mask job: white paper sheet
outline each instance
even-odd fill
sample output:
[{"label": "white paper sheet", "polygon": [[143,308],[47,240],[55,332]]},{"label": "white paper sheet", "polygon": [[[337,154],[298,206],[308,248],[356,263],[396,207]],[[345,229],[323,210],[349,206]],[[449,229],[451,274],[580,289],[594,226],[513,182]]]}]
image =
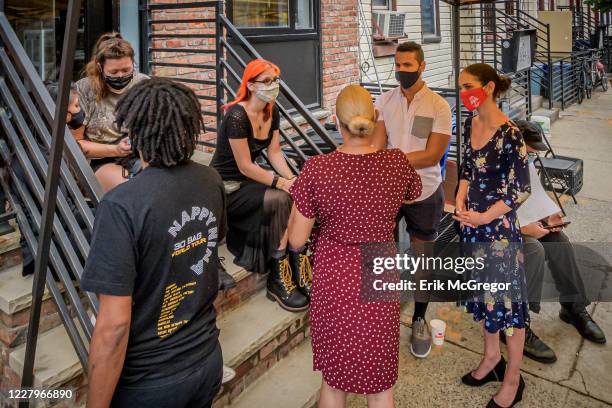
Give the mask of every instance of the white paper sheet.
[{"label": "white paper sheet", "polygon": [[529,167],[531,186],[531,193],[527,200],[521,204],[517,211],[517,215],[521,226],[525,226],[533,222],[535,222],[561,211],[557,204],[548,194],[545,190],[541,182],[534,163],[530,161]]}]

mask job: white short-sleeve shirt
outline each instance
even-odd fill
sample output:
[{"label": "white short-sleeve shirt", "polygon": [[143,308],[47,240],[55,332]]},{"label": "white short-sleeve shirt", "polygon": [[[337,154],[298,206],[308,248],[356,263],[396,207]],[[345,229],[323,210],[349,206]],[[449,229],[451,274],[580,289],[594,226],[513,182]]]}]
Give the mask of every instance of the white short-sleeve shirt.
[{"label": "white short-sleeve shirt", "polygon": [[[451,135],[452,129],[452,117],[449,104],[439,95],[424,85],[422,89],[418,91],[409,106],[400,86],[377,97],[375,105],[379,113],[378,121],[384,120],[387,136],[387,148],[398,148],[405,153],[425,150],[428,139],[431,133],[437,133]],[[434,166],[415,170],[420,175],[423,187],[421,196],[415,201],[421,201],[431,196],[437,189],[442,182],[440,163],[438,163]]]}]

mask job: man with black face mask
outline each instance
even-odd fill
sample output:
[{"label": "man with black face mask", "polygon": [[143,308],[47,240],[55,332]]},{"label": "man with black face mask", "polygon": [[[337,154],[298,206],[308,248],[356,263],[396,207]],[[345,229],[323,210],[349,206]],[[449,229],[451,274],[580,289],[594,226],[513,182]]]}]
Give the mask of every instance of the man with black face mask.
[{"label": "man with black face mask", "polygon": [[[427,87],[421,76],[425,68],[424,54],[420,45],[413,42],[405,42],[398,46],[395,56],[395,76],[400,86],[381,95],[377,100],[375,105],[379,113],[373,141],[379,148],[400,148],[422,179],[422,195],[412,202],[405,202],[398,215],[398,222],[404,217],[410,238],[410,251],[413,256],[433,256],[433,242],[437,237],[437,231],[444,207],[444,198],[440,162],[449,145],[452,122],[450,107],[446,101]],[[429,299],[429,292],[416,290],[415,295],[415,306],[411,344],[411,353],[421,359],[428,355],[431,349],[431,336],[425,320],[425,314]],[[426,280],[425,271],[418,270],[415,276],[415,281]]]}]

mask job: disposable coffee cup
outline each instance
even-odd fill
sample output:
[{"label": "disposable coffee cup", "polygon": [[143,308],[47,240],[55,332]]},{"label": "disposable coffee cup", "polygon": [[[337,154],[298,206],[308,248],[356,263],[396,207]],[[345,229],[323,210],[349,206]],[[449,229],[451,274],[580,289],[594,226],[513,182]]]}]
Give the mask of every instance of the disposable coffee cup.
[{"label": "disposable coffee cup", "polygon": [[445,334],[446,324],[445,322],[439,319],[434,319],[430,321],[430,325],[432,334],[432,338],[433,344],[439,346],[443,345],[444,341]]}]

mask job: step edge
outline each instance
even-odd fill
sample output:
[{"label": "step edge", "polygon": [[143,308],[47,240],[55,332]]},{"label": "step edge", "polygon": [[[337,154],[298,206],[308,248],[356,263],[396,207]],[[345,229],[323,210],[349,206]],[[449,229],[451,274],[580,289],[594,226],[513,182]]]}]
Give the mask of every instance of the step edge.
[{"label": "step edge", "polygon": [[[312,348],[311,337],[306,337],[303,342],[293,349],[291,353],[281,360],[257,379],[240,393],[231,403],[226,406],[228,408],[242,408],[239,404],[243,403],[243,405],[249,402],[247,399],[250,391],[254,391],[268,380],[269,381],[274,381],[274,374],[283,369],[294,361],[299,358],[303,358],[301,353],[308,353],[308,350]],[[302,408],[311,408],[315,405],[319,398],[320,385],[317,385],[313,390],[312,394],[298,407]],[[315,377],[321,378],[321,372],[312,370],[307,373]]]},{"label": "step edge", "polygon": [[[63,324],[44,332],[39,335],[37,345],[37,356],[39,356],[41,342],[46,338],[52,336],[65,336],[67,340],[60,343],[70,351],[75,360],[68,364],[52,377],[55,380],[43,379],[36,373],[36,364],[34,368],[34,382],[35,386],[45,388],[52,388],[58,385],[64,384],[82,374],[84,374],[84,371],[74,349]],[[23,368],[23,360],[17,360],[17,355],[19,351],[23,350],[25,358],[25,352],[26,342],[16,347],[10,351],[8,360],[9,366],[14,372],[21,376]]]},{"label": "step edge", "polygon": [[[259,351],[265,345],[292,325],[296,321],[305,317],[308,312],[308,310],[296,313],[292,313],[282,318],[271,328],[267,330],[258,337],[253,340],[245,347],[241,349],[241,352],[230,359],[224,360],[224,364],[230,367],[235,368],[239,366]],[[233,316],[238,316],[243,308],[247,308],[254,303],[259,300],[258,296],[266,296],[262,293],[267,289],[263,288],[260,292],[253,295],[243,303],[236,308],[224,314],[223,319]],[[217,319],[217,326],[221,332],[223,327]],[[264,299],[268,303],[273,306],[277,303]],[[223,344],[221,341],[221,346],[223,350]]]}]

